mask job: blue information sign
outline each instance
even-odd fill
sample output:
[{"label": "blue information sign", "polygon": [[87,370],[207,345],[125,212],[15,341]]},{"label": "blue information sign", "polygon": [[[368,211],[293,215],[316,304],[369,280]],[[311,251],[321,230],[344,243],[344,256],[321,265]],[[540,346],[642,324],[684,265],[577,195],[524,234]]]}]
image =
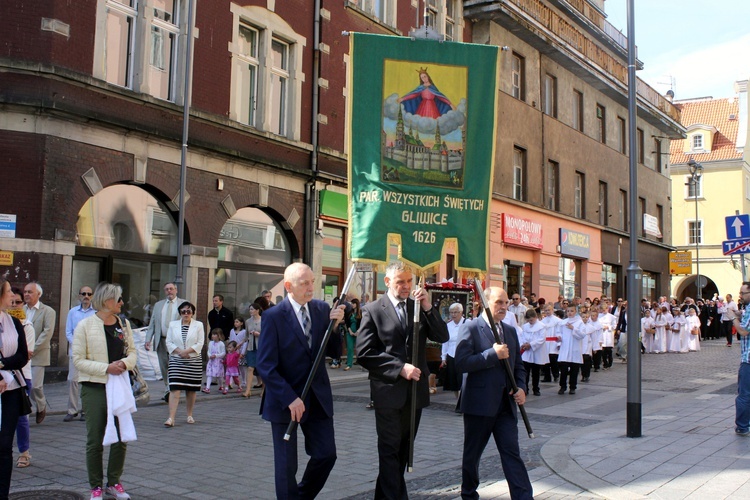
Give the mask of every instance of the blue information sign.
[{"label": "blue information sign", "polygon": [[743,214],[741,215],[737,215],[727,216],[725,219],[727,239],[732,240],[747,238],[750,238],[750,215]]}]

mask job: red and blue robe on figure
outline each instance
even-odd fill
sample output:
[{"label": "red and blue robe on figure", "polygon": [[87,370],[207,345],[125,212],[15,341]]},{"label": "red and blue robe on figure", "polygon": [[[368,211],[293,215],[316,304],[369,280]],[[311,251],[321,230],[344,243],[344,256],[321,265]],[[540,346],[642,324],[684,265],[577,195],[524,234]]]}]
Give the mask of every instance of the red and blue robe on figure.
[{"label": "red and blue robe on figure", "polygon": [[442,93],[433,85],[420,85],[414,90],[408,93],[401,98],[401,102],[405,112],[424,117],[436,119],[452,110],[453,106],[447,97]]}]

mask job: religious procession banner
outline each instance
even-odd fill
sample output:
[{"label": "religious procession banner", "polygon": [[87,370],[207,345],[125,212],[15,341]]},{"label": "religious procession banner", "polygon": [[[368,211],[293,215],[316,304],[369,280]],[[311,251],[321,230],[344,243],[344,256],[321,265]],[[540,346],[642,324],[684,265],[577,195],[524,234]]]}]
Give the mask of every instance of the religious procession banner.
[{"label": "religious procession banner", "polygon": [[457,252],[456,268],[465,272],[482,273],[487,269],[489,240],[488,235],[495,144],[498,47],[391,36],[353,33],[351,37],[349,75],[349,259],[362,262],[387,263],[390,243],[400,246],[399,257],[420,272],[428,272],[440,263],[446,243],[453,240]]}]

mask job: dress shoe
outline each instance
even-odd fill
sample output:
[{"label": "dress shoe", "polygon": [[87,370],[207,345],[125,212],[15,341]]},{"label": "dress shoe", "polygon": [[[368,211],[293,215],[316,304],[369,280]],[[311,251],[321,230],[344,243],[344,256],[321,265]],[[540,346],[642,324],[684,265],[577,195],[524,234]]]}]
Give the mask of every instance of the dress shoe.
[{"label": "dress shoe", "polygon": [[576,392],[576,390],[574,389],[570,389],[569,393],[570,395],[574,395]]},{"label": "dress shoe", "polygon": [[36,415],[36,424],[41,424],[44,420],[46,416],[46,409],[45,409],[40,412],[37,412]]},{"label": "dress shoe", "polygon": [[73,414],[67,413],[63,420],[64,422],[68,422],[73,421],[77,416],[78,418],[78,413]]},{"label": "dress shoe", "polygon": [[562,389],[562,388],[558,390],[558,394],[561,395],[565,394],[565,389]]},{"label": "dress shoe", "polygon": [[538,396],[542,395],[541,394],[539,390],[535,390],[534,392],[533,390],[533,395]]}]

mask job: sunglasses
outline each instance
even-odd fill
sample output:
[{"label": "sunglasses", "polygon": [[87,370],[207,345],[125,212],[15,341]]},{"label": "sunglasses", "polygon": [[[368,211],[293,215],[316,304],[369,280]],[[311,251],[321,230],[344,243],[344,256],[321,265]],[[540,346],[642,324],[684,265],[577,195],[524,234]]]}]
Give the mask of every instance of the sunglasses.
[{"label": "sunglasses", "polygon": [[21,300],[14,300],[16,301],[12,301],[11,304],[16,305],[22,305],[25,303]]},{"label": "sunglasses", "polygon": [[91,292],[80,292],[80,294],[78,295],[89,297],[93,295],[93,293]]},{"label": "sunglasses", "polygon": [[192,314],[192,310],[188,309],[183,310],[179,311],[181,315],[190,314]]},{"label": "sunglasses", "polygon": [[124,301],[122,297],[119,297],[117,301],[117,303],[124,303]]}]

